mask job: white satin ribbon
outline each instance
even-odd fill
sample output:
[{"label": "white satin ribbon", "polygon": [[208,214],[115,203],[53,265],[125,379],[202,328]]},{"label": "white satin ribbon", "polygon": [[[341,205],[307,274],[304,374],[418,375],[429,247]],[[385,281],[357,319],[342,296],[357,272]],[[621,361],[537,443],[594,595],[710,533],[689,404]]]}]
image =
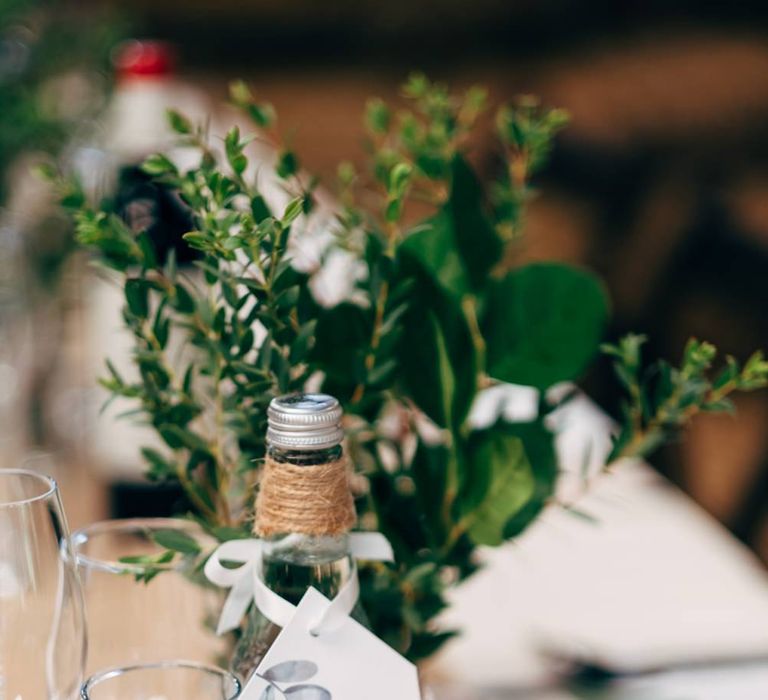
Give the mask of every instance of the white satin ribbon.
[{"label": "white satin ribbon", "polygon": [[[222,634],[238,627],[252,600],[267,618],[280,627],[285,627],[295,613],[296,607],[268,587],[263,581],[262,562],[264,543],[258,538],[227,541],[218,547],[207,561],[203,571],[210,582],[231,590],[224,605],[217,629],[217,634]],[[359,596],[359,582],[355,560],[394,561],[392,546],[382,534],[375,532],[350,532],[350,553],[353,558],[352,570],[347,581],[310,631],[315,634],[332,630],[352,612]],[[223,566],[223,561],[240,564],[236,569]]]}]

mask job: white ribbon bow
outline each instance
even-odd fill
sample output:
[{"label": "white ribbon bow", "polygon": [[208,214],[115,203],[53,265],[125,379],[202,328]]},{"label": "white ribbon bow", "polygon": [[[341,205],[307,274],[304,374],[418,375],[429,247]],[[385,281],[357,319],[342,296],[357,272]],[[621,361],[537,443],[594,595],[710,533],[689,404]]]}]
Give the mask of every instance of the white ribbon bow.
[{"label": "white ribbon bow", "polygon": [[[295,613],[296,607],[268,587],[263,580],[262,563],[263,541],[258,539],[230,540],[220,545],[207,561],[204,570],[206,576],[213,584],[231,589],[223,608],[216,634],[222,634],[238,627],[252,600],[266,618],[280,627],[285,627]],[[352,570],[348,579],[311,631],[316,634],[332,629],[351,613],[359,596],[359,584],[355,560],[394,561],[392,546],[382,534],[375,532],[350,532],[350,553],[353,559]],[[223,561],[240,564],[239,568],[229,568],[222,566]]]}]

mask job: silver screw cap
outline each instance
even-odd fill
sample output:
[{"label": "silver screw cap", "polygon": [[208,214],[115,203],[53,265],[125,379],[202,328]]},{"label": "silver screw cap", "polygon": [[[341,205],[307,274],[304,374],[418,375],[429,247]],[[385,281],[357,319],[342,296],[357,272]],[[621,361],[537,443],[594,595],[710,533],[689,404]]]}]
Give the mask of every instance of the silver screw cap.
[{"label": "silver screw cap", "polygon": [[268,420],[267,441],[273,446],[285,449],[310,451],[326,449],[339,445],[345,436],[341,427],[342,409],[337,399],[328,394],[299,393],[273,398],[267,410]]}]

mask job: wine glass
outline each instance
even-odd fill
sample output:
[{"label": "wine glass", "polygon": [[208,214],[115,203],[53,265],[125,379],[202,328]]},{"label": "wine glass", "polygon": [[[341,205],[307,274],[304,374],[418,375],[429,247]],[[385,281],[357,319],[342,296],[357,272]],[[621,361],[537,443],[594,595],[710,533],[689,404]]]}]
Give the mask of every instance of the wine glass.
[{"label": "wine glass", "polygon": [[95,674],[84,683],[81,692],[81,700],[234,700],[240,696],[241,686],[236,677],[225,671],[212,666],[182,661],[165,661],[162,662],[108,669]]},{"label": "wine glass", "polygon": [[207,582],[199,568],[199,559],[176,552],[171,561],[163,561],[170,553],[161,543],[191,543],[203,552],[214,549],[216,542],[192,521],[168,518],[137,518],[97,522],[72,533],[72,545],[83,585],[87,615],[89,648],[85,674],[90,675],[98,669],[182,658],[199,663],[225,663],[228,639],[215,636],[214,632],[225,594]]},{"label": "wine glass", "polygon": [[82,592],[70,548],[69,535],[56,483],[51,479],[31,471],[17,470],[0,470],[0,698],[11,700],[70,700],[76,696],[82,680],[86,646]]}]

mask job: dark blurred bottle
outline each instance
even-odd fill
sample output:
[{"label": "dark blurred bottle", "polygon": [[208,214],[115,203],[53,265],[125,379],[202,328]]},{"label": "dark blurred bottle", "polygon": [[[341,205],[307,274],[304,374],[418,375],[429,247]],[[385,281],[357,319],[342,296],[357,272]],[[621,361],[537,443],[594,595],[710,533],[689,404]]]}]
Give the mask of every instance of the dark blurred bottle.
[{"label": "dark blurred bottle", "polygon": [[[190,212],[174,190],[155,182],[141,170],[141,165],[147,156],[162,150],[183,168],[185,151],[175,147],[175,137],[168,124],[167,111],[174,108],[198,124],[208,118],[208,102],[203,94],[175,76],[176,57],[173,48],[162,41],[129,41],[117,47],[112,55],[117,84],[101,125],[98,146],[80,150],[78,169],[85,177],[86,187],[94,198],[107,201],[111,209],[135,231],[147,230],[160,261],[165,261],[172,250],[180,267],[189,266],[196,256],[183,240],[182,235],[194,228]],[[164,515],[171,511],[179,494],[176,490],[148,486],[142,481],[143,466],[139,448],[143,446],[162,448],[152,429],[117,417],[122,412],[136,407],[128,402],[118,400],[95,422],[91,445],[95,465],[111,485],[110,510],[113,517]],[[95,378],[102,375],[105,358],[109,358],[123,376],[131,380],[138,375],[131,361],[132,335],[122,327],[121,310],[125,302],[121,286],[99,277],[88,281],[85,303],[88,335],[87,349]]]},{"label": "dark blurred bottle", "polygon": [[193,252],[182,239],[182,235],[193,228],[189,212],[175,192],[155,182],[141,170],[141,164],[147,156],[159,151],[171,152],[178,159],[183,153],[174,147],[174,136],[168,125],[167,111],[174,108],[196,121],[207,117],[207,103],[200,93],[176,79],[174,72],[175,56],[173,49],[164,42],[131,41],[119,46],[114,52],[114,65],[116,73],[116,88],[106,121],[106,133],[109,139],[108,148],[116,158],[113,208],[135,230],[147,230],[161,259],[165,259],[171,249],[175,251],[177,262],[183,264],[195,259]]}]

